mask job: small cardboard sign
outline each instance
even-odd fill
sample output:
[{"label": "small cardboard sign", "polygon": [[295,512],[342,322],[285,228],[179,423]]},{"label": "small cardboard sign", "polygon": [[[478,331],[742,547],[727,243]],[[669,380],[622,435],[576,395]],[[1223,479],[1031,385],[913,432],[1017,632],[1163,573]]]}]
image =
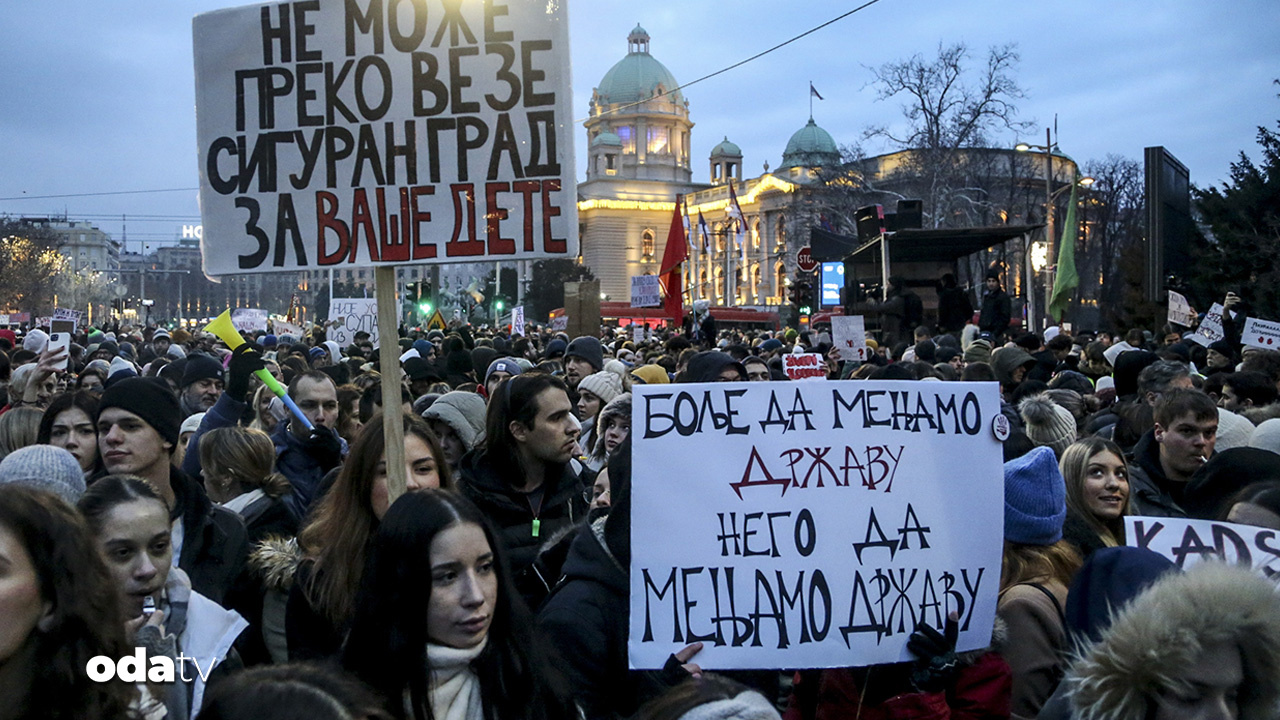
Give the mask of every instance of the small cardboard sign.
[{"label": "small cardboard sign", "polygon": [[1246,320],[1241,339],[1243,345],[1272,350],[1280,350],[1280,323],[1251,317]]},{"label": "small cardboard sign", "polygon": [[827,370],[823,356],[817,353],[789,353],[783,355],[784,372],[790,380],[825,380],[827,376]]},{"label": "small cardboard sign", "polygon": [[524,306],[516,306],[512,312],[512,334],[522,336],[526,335],[525,322]]},{"label": "small cardboard sign", "polygon": [[863,316],[833,316],[831,320],[832,324],[833,343],[839,352],[841,360],[863,362],[871,356],[865,342],[865,324]]},{"label": "small cardboard sign", "polygon": [[655,275],[642,275],[631,277],[631,307],[639,308],[658,307],[662,305],[660,277]]},{"label": "small cardboard sign", "polygon": [[563,331],[567,329],[568,319],[568,315],[562,315],[551,320],[548,328],[552,331]]},{"label": "small cardboard sign", "polygon": [[1225,309],[1221,303],[1214,303],[1201,321],[1197,332],[1188,339],[1206,347],[1213,343],[1224,339],[1225,335],[1222,322]]},{"label": "small cardboard sign", "polygon": [[251,308],[237,308],[231,311],[231,320],[236,329],[242,334],[251,333],[259,331],[266,332],[269,313],[265,309]]},{"label": "small cardboard sign", "polygon": [[1196,314],[1185,297],[1179,293],[1171,290],[1168,293],[1168,302],[1167,319],[1170,324],[1176,324],[1188,328],[1194,326],[1196,318]]}]

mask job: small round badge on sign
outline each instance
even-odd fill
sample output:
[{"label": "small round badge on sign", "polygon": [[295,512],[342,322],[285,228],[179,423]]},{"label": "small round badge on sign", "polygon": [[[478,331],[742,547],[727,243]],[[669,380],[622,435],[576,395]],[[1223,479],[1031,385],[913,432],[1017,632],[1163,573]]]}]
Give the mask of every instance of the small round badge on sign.
[{"label": "small round badge on sign", "polygon": [[1002,414],[996,414],[993,419],[992,426],[992,431],[994,436],[998,441],[1003,442],[1007,440],[1011,434],[1011,424],[1008,418]]}]

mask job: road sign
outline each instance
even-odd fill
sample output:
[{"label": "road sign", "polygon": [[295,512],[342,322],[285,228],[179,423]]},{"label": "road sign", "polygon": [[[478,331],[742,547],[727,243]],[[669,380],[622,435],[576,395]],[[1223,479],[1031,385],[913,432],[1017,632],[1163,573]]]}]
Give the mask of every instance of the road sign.
[{"label": "road sign", "polygon": [[447,324],[442,314],[438,308],[430,318],[427,324],[428,329],[438,329],[443,330],[447,328]]},{"label": "road sign", "polygon": [[811,256],[811,249],[808,245],[798,249],[797,258],[797,265],[800,270],[804,272],[813,272],[818,266],[818,262]]}]

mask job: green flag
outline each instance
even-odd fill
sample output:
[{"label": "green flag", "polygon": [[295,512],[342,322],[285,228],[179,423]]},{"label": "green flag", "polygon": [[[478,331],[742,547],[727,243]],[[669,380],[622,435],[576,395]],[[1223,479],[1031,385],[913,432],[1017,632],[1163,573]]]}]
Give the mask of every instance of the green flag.
[{"label": "green flag", "polygon": [[1079,279],[1074,260],[1077,229],[1076,213],[1077,205],[1077,185],[1073,177],[1072,190],[1060,241],[1056,272],[1052,295],[1048,308],[1049,313],[1055,321],[1060,321],[1065,314],[1074,291],[1079,286]]}]

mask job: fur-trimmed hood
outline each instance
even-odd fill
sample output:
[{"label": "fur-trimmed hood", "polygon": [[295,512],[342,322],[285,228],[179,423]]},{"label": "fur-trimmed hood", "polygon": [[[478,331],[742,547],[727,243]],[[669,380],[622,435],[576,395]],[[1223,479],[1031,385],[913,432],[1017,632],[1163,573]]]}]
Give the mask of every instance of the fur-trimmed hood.
[{"label": "fur-trimmed hood", "polygon": [[296,538],[269,537],[253,547],[248,561],[251,569],[261,577],[265,588],[277,590],[287,593],[293,584],[297,570],[304,558]]},{"label": "fur-trimmed hood", "polygon": [[593,448],[588,449],[591,453],[593,458],[603,459],[607,460],[604,437],[606,426],[610,420],[624,418],[629,421],[631,416],[632,396],[630,392],[624,392],[609,401],[600,411],[596,420],[596,441]]},{"label": "fur-trimmed hood", "polygon": [[1143,720],[1149,716],[1151,698],[1161,690],[1187,685],[1184,675],[1207,645],[1229,640],[1242,648],[1245,679],[1240,689],[1239,720],[1275,719],[1280,698],[1280,598],[1273,583],[1249,570],[1206,561],[1183,573],[1166,575],[1118,615],[1100,642],[1087,649],[1068,675],[1075,716],[1081,720]]},{"label": "fur-trimmed hood", "polygon": [[1249,420],[1256,426],[1270,419],[1280,418],[1280,403],[1273,403],[1259,407],[1252,407],[1245,409],[1239,413]]}]

